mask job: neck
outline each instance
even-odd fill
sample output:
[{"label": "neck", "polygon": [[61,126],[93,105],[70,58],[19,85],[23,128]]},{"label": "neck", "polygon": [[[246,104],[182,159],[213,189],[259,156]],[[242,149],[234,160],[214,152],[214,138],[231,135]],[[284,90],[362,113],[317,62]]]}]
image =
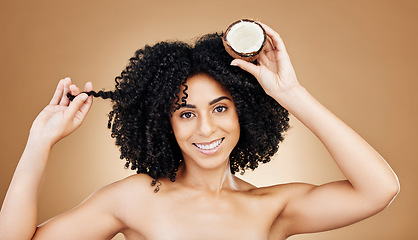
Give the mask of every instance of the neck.
[{"label": "neck", "polygon": [[188,166],[183,163],[180,167],[178,173],[178,180],[194,188],[202,189],[214,193],[220,193],[221,191],[226,189],[231,190],[238,190],[238,186],[230,169],[229,162],[228,160],[225,165],[218,168],[212,169],[203,169],[196,166]]}]

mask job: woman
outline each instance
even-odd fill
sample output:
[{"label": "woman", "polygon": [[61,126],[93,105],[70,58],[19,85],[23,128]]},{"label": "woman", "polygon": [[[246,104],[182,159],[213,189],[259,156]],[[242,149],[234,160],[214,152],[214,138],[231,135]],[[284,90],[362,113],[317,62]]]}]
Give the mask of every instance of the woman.
[{"label": "woman", "polygon": [[[112,98],[115,105],[110,115],[109,126],[127,166],[140,173],[102,188],[77,207],[52,219],[37,227],[36,218],[37,193],[51,147],[80,126],[92,104],[92,97],[80,91],[68,78],[61,80],[50,103],[34,121],[26,147],[17,168],[3,205],[0,217],[0,235],[6,239],[109,239],[120,232],[128,239],[284,239],[295,234],[317,232],[342,227],[372,216],[387,207],[400,190],[397,177],[382,157],[364,140],[318,102],[299,84],[282,40],[277,32],[263,24],[270,40],[255,65],[228,56],[218,35],[208,35],[200,40],[192,47],[183,43],[161,43],[139,50],[118,79],[115,92],[98,92],[99,96]],[[281,184],[269,187],[258,188],[235,177],[232,173],[256,168],[259,162],[268,162],[277,149],[283,133],[288,127],[288,111],[310,129],[324,144],[347,179],[318,186],[304,183]],[[91,83],[87,83],[83,91],[89,92],[93,89]],[[72,102],[66,97],[67,93],[76,96]]]}]

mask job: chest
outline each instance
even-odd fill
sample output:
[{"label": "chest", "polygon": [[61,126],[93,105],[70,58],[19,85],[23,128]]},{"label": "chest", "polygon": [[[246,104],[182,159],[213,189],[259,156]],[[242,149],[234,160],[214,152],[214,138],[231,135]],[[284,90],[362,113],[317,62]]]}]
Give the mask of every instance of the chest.
[{"label": "chest", "polygon": [[174,240],[179,239],[183,240],[194,239],[218,239],[263,240],[268,239],[271,226],[275,218],[275,210],[267,208],[262,198],[256,197],[240,196],[236,197],[216,198],[197,196],[180,196],[157,200],[141,214],[146,214],[147,222],[140,225],[133,222],[131,227],[139,230],[147,240],[163,240],[167,239]]},{"label": "chest", "polygon": [[[263,218],[262,214],[256,212],[251,209],[246,209],[242,207],[234,206],[230,208],[216,206],[212,207],[203,207],[189,206],[180,211],[176,211],[166,215],[162,218],[158,219],[159,225],[166,232],[157,232],[155,236],[159,236],[155,239],[250,239],[254,240],[259,239],[267,239],[267,234],[270,226]],[[177,210],[181,209],[180,206]]]}]

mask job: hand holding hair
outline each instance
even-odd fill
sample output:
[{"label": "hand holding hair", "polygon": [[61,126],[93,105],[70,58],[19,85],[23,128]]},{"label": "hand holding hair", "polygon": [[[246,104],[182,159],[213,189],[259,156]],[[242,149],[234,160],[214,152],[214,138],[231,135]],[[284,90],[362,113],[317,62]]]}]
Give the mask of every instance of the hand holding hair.
[{"label": "hand holding hair", "polygon": [[[52,145],[70,134],[81,125],[92,104],[92,97],[88,97],[87,94],[80,94],[80,90],[76,85],[72,84],[70,78],[65,78],[60,81],[50,102],[36,118],[32,126],[30,133],[30,139],[35,138]],[[92,85],[89,81],[85,86],[85,91],[92,91]],[[66,96],[67,94],[78,95],[71,102]]]}]

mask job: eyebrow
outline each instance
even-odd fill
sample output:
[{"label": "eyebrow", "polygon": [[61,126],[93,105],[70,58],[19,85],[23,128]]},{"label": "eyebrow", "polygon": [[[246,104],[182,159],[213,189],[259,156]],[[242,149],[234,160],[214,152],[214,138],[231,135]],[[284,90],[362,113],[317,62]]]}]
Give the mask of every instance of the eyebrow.
[{"label": "eyebrow", "polygon": [[[210,106],[217,103],[218,102],[222,100],[226,99],[230,101],[232,101],[231,99],[225,96],[220,96],[222,97],[219,97],[211,101],[210,101],[208,105]],[[191,104],[186,104],[184,105],[183,105],[179,108],[196,108],[196,106]]]},{"label": "eyebrow", "polygon": [[209,106],[215,104],[220,101],[226,99],[230,101],[231,101],[231,99],[225,96],[220,96],[222,97],[219,97],[213,100],[209,103]]}]

